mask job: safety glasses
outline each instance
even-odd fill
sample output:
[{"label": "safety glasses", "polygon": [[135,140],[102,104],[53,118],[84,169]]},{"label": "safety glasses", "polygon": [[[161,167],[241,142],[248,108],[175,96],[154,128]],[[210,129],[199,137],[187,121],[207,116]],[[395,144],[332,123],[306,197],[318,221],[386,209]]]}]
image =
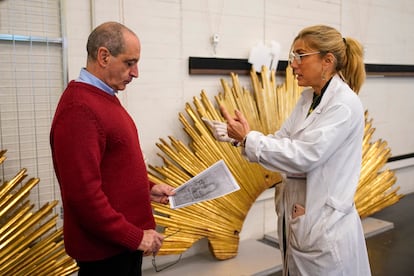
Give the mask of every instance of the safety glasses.
[{"label": "safety glasses", "polygon": [[319,52],[315,52],[299,54],[294,52],[291,52],[289,55],[288,61],[291,65],[295,60],[297,63],[297,64],[301,64],[302,60],[303,57],[312,55],[321,53],[318,51]]}]

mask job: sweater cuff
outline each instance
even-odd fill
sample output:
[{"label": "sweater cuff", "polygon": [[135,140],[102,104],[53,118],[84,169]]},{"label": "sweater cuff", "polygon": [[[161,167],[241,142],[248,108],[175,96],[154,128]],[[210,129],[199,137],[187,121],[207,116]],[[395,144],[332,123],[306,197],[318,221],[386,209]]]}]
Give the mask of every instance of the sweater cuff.
[{"label": "sweater cuff", "polygon": [[128,249],[129,248],[132,251],[136,251],[141,243],[143,238],[143,230],[139,228],[134,228],[136,229],[132,229],[125,235],[124,239],[125,237],[124,243]]}]

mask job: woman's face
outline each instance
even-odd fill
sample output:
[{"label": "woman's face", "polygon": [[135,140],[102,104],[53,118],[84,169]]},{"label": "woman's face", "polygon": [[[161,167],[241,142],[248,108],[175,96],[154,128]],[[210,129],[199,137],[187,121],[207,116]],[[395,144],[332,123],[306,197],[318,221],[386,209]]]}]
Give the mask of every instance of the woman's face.
[{"label": "woman's face", "polygon": [[299,85],[304,87],[309,86],[313,87],[315,91],[320,91],[324,84],[326,80],[322,80],[323,70],[323,60],[318,52],[318,50],[307,47],[303,39],[298,39],[293,43],[292,51],[296,56],[304,54],[310,54],[305,56],[300,57],[300,62],[294,58],[291,61],[291,66],[296,77]]}]

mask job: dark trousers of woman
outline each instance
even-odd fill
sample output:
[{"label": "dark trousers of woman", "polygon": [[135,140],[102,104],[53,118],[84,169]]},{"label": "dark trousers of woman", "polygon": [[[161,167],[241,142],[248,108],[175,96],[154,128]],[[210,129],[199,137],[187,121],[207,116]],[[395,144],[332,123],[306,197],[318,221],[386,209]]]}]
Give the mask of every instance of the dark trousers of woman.
[{"label": "dark trousers of woman", "polygon": [[98,261],[88,262],[77,262],[79,269],[78,276],[142,276],[142,257],[143,259],[142,251],[137,251],[135,252],[125,252],[107,259],[102,260]]}]

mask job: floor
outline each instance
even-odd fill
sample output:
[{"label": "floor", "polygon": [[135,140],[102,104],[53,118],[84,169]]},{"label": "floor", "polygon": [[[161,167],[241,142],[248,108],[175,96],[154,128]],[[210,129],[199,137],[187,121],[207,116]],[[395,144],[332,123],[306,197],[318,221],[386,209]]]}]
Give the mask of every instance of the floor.
[{"label": "floor", "polygon": [[393,222],[394,224],[394,229],[388,231],[367,239],[367,244],[371,267],[372,275],[377,276],[391,276],[396,275],[407,276],[414,275],[414,192],[404,197],[397,203],[373,215],[373,217]]},{"label": "floor", "polygon": [[[394,228],[390,230],[371,237],[366,240],[372,273],[373,276],[410,276],[414,275],[414,193],[404,196],[399,202],[371,216],[372,217],[392,222],[394,223]],[[282,276],[281,271],[267,275],[270,276]]]}]

